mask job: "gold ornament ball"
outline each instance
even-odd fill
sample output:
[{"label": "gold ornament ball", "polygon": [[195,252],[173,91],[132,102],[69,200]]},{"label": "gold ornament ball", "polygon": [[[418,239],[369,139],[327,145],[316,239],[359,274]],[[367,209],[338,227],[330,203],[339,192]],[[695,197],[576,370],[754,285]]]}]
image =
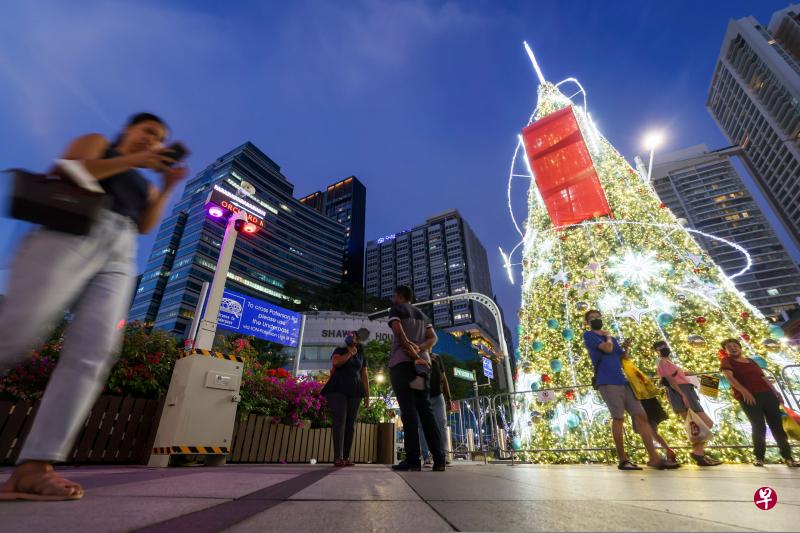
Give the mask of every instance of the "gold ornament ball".
[{"label": "gold ornament ball", "polygon": [[584,301],[580,301],[576,303],[576,308],[578,311],[585,312],[589,307],[588,303]]},{"label": "gold ornament ball", "polygon": [[532,372],[533,368],[533,367],[532,363],[525,361],[520,367],[523,373],[527,374]]},{"label": "gold ornament ball", "polygon": [[692,348],[696,349],[700,349],[704,348],[706,344],[706,340],[703,336],[699,335],[690,335],[687,337],[687,341]]},{"label": "gold ornament ball", "polygon": [[763,341],[762,344],[764,348],[771,352],[775,352],[779,350],[781,346],[780,347],[780,342],[774,339],[768,338]]}]

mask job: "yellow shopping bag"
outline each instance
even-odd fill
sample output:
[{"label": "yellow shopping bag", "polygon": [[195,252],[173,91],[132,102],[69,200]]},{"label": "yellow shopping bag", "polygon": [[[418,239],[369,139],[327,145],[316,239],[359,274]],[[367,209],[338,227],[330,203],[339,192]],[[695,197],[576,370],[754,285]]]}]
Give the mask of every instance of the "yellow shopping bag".
[{"label": "yellow shopping bag", "polygon": [[783,408],[787,416],[782,418],[782,424],[785,431],[788,436],[795,440],[800,440],[800,415],[796,412],[784,405]]},{"label": "yellow shopping bag", "polygon": [[636,398],[640,400],[652,398],[658,395],[658,390],[655,384],[646,376],[628,359],[622,359],[622,369],[632,388]]}]

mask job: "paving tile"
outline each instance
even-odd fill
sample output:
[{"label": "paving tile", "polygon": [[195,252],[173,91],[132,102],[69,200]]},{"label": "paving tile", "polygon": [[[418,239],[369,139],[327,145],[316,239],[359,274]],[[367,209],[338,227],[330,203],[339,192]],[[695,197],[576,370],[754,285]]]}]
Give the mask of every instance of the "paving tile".
[{"label": "paving tile", "polygon": [[295,477],[300,474],[294,473],[270,472],[266,470],[262,472],[199,472],[189,475],[166,477],[160,479],[126,484],[122,484],[94,489],[87,489],[87,496],[91,496],[97,493],[107,496],[197,497],[229,499],[238,498],[272,485],[286,481]]},{"label": "paving tile", "polygon": [[703,519],[735,526],[765,531],[797,531],[800,526],[800,506],[780,503],[780,497],[779,502],[773,509],[766,511],[757,508],[751,499],[742,502],[694,501],[646,502],[637,501],[627,503],[632,506],[664,512],[674,516],[683,516]]},{"label": "paving tile", "polygon": [[110,533],[125,532],[187,513],[217,505],[226,501],[204,498],[145,498],[137,497],[123,498],[98,495],[87,495],[83,500],[71,502],[0,502],[0,530],[9,532],[66,533]]},{"label": "paving tile", "polygon": [[641,509],[633,510],[628,506],[607,502],[529,501],[525,502],[487,501],[437,501],[430,504],[460,531],[501,531],[516,532],[541,531],[747,531],[742,529],[709,521]]},{"label": "paving tile", "polygon": [[439,533],[450,532],[454,529],[439,516],[425,503],[403,501],[389,502],[337,501],[287,501],[240,523],[226,530],[226,532],[244,533],[251,532],[280,532],[295,531],[299,532],[338,533],[368,532],[379,533],[407,533],[412,532]]},{"label": "paving tile", "polygon": [[357,466],[352,468],[339,469],[321,480],[294,495],[291,499],[306,500],[361,500],[378,501],[382,500],[405,501],[419,501],[419,498],[403,479],[387,467],[367,467]]}]

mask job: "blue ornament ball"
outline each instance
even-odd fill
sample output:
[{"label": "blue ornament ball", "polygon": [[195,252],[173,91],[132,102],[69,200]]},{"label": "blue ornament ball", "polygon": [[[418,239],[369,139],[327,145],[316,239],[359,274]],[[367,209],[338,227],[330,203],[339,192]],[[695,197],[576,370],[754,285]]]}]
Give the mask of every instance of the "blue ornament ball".
[{"label": "blue ornament ball", "polygon": [[518,336],[522,336],[524,331],[523,328],[523,326],[521,324],[517,326],[516,331],[517,329],[517,334]]},{"label": "blue ornament ball", "polygon": [[544,347],[544,346],[543,342],[538,340],[534,340],[531,345],[532,350],[535,352],[540,352]]},{"label": "blue ornament ball", "polygon": [[522,443],[520,438],[515,436],[512,440],[512,446],[515,451],[519,451],[522,447]]},{"label": "blue ornament ball", "polygon": [[574,332],[571,328],[567,328],[562,331],[562,337],[566,340],[571,342],[574,338]]},{"label": "blue ornament ball", "polygon": [[663,312],[659,314],[658,314],[657,318],[658,322],[661,326],[666,326],[670,324],[674,319],[673,315],[667,312]]},{"label": "blue ornament ball", "polygon": [[759,356],[755,356],[751,358],[761,369],[767,368],[767,362],[763,357]]},{"label": "blue ornament ball", "polygon": [[559,359],[554,359],[550,361],[550,365],[551,369],[555,372],[559,372],[563,369],[563,364],[561,360]]},{"label": "blue ornament ball", "polygon": [[548,320],[547,323],[548,328],[553,329],[557,329],[559,324],[557,319],[552,318]]},{"label": "blue ornament ball", "polygon": [[730,384],[727,378],[723,376],[720,379],[719,387],[723,390],[729,390],[730,388]]},{"label": "blue ornament ball", "polygon": [[530,388],[532,392],[536,392],[539,390],[539,386],[538,382],[532,382]]},{"label": "blue ornament ball", "polygon": [[784,337],[785,336],[785,332],[784,331],[780,326],[776,325],[771,325],[769,328],[769,332],[770,336],[774,339],[780,339]]},{"label": "blue ornament ball", "polygon": [[566,422],[569,429],[574,429],[578,426],[579,422],[580,421],[578,416],[574,413],[570,413],[567,415]]}]

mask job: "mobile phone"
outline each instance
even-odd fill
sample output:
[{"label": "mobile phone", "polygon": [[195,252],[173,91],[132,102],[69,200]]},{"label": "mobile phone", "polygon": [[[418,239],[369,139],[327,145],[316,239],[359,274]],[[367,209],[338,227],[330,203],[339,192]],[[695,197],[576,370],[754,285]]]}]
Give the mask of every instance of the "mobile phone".
[{"label": "mobile phone", "polygon": [[181,162],[184,158],[190,154],[189,150],[181,143],[176,141],[165,148],[163,154],[175,160],[175,164],[169,165],[172,167],[176,165]]}]

